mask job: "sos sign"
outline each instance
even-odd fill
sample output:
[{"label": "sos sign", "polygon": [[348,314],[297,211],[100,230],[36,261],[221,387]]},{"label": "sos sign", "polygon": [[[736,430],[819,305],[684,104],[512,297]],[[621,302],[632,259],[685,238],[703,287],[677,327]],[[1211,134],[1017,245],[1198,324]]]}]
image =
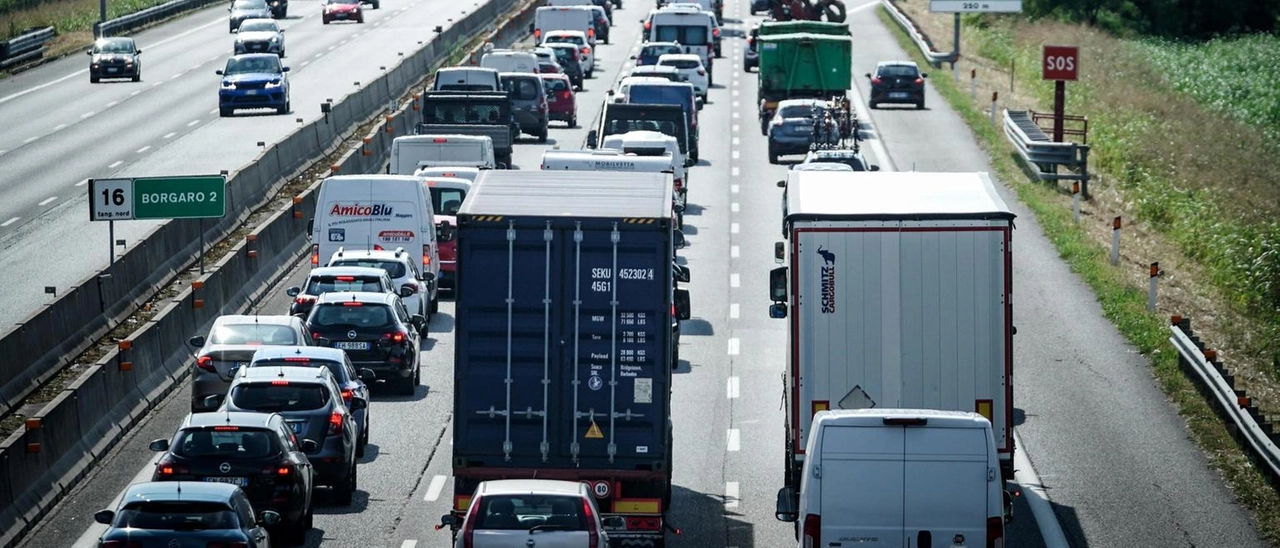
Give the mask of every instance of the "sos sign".
[{"label": "sos sign", "polygon": [[1043,47],[1042,80],[1065,81],[1076,81],[1079,66],[1078,47],[1074,46],[1053,46],[1047,45]]}]

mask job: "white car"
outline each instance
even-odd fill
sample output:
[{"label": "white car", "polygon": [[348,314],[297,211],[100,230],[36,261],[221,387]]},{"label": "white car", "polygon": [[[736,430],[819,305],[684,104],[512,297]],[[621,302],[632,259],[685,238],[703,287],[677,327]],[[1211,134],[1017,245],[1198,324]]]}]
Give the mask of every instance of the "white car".
[{"label": "white car", "polygon": [[629,76],[624,78],[619,82],[617,93],[613,95],[613,102],[620,103],[625,103],[630,101],[629,90],[632,85],[643,83],[671,83],[665,78],[649,76]]},{"label": "white car", "polygon": [[[428,319],[438,310],[438,303],[435,277],[425,281],[427,287],[422,287],[423,281],[418,273],[418,267],[413,255],[400,248],[393,251],[384,249],[372,250],[347,250],[340,248],[331,257],[325,266],[355,266],[380,268],[386,271],[396,288],[412,287],[416,289],[410,296],[402,296],[402,301],[410,314],[419,314]],[[425,291],[430,296],[426,299],[422,298]]]},{"label": "white car", "polygon": [[518,480],[492,480],[479,483],[460,524],[453,514],[442,517],[443,524],[455,527],[455,548],[522,548],[535,545],[539,548],[593,548],[611,546],[599,509],[585,482],[537,479]]},{"label": "white car", "polygon": [[678,69],[688,82],[693,85],[697,94],[707,103],[708,91],[712,81],[709,73],[704,66],[700,56],[696,54],[663,54],[658,58],[657,66],[670,66]]},{"label": "white car", "polygon": [[594,49],[590,43],[585,32],[581,31],[559,30],[546,32],[542,40],[541,44],[554,43],[571,43],[575,45],[579,48],[580,58],[582,65],[585,78],[591,78],[595,68]]},{"label": "white car", "polygon": [[280,58],[285,58],[285,44],[283,32],[275,20],[267,18],[256,18],[243,21],[240,26],[233,47],[235,55],[251,53],[276,53]]}]

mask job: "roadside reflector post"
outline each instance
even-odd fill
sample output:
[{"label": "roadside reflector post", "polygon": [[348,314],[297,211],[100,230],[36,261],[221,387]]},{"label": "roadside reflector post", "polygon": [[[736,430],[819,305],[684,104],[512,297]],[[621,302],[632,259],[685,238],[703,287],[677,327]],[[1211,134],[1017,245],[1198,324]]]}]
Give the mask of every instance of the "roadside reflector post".
[{"label": "roadside reflector post", "polygon": [[245,235],[246,241],[247,257],[251,259],[256,259],[258,256],[258,252],[256,248],[256,241],[257,235],[252,233]]},{"label": "roadside reflector post", "polygon": [[1078,181],[1072,183],[1072,214],[1073,222],[1079,224],[1080,207],[1079,209],[1080,188],[1080,184]]},{"label": "roadside reflector post", "polygon": [[1117,266],[1119,258],[1120,233],[1122,225],[1122,221],[1120,216],[1116,216],[1113,220],[1112,247],[1110,257],[1110,262],[1112,266]]},{"label": "roadside reflector post", "polygon": [[1154,312],[1156,308],[1156,304],[1158,287],[1158,280],[1161,273],[1158,262],[1152,262],[1150,266],[1149,290],[1147,304],[1147,308],[1148,312]]},{"label": "roadside reflector post", "polygon": [[298,219],[303,219],[303,213],[300,207],[303,200],[301,196],[294,196],[292,200],[292,214],[293,218]]},{"label": "roadside reflector post", "polygon": [[369,145],[371,141],[371,137],[363,137],[362,156],[371,156],[371,151]]},{"label": "roadside reflector post", "polygon": [[976,93],[977,89],[976,82],[976,69],[971,69],[970,80],[970,90],[971,100],[976,100]]},{"label": "roadside reflector post", "polygon": [[203,308],[204,304],[203,298],[201,298],[201,294],[204,287],[204,282],[200,280],[191,281],[192,295],[193,297],[192,308],[195,309]]},{"label": "roadside reflector post", "polygon": [[992,94],[990,110],[991,123],[994,128],[997,124],[997,114],[998,92],[993,91]]},{"label": "roadside reflector post", "polygon": [[132,362],[126,358],[126,354],[132,349],[132,341],[127,339],[118,341],[118,347],[117,360],[118,370],[124,372],[132,370]]}]

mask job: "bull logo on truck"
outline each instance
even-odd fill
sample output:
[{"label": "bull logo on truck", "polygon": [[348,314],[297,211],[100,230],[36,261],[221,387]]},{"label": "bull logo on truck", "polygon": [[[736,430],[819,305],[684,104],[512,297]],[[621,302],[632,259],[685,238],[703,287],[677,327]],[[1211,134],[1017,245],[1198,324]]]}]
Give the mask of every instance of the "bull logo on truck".
[{"label": "bull logo on truck", "polygon": [[834,314],[836,310],[836,267],[835,263],[836,257],[832,251],[823,249],[820,245],[816,251],[822,257],[824,264],[821,269],[821,288],[820,311],[824,314]]}]

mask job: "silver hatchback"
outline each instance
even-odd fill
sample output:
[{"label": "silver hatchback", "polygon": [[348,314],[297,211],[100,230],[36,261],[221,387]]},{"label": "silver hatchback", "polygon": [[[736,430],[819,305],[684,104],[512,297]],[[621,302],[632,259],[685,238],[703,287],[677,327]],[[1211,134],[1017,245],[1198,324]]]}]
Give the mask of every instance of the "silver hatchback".
[{"label": "silver hatchback", "polygon": [[525,548],[536,544],[537,548],[577,548],[606,547],[610,545],[597,505],[585,483],[568,481],[531,479],[527,480],[496,480],[483,482],[478,485],[465,516],[459,523],[455,515],[447,514],[442,519],[442,525],[454,528],[455,548]]},{"label": "silver hatchback", "polygon": [[191,387],[191,412],[214,411],[216,407],[206,407],[205,399],[212,395],[224,396],[227,392],[236,368],[247,366],[255,352],[263,346],[316,346],[315,342],[300,317],[282,315],[226,315],[216,319],[207,336],[195,336],[188,341],[191,346],[201,349],[196,356]]}]

